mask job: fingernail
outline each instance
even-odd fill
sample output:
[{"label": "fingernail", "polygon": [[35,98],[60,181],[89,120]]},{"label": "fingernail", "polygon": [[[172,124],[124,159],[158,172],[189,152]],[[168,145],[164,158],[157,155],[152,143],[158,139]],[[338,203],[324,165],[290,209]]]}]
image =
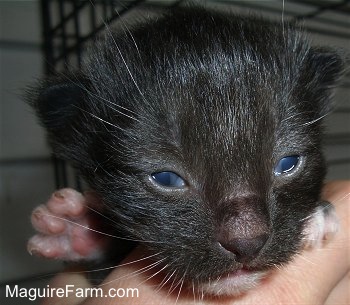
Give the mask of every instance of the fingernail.
[{"label": "fingernail", "polygon": [[34,248],[29,248],[28,246],[27,250],[28,252],[31,256],[36,255],[37,257],[39,253],[38,249]]},{"label": "fingernail", "polygon": [[61,192],[57,191],[54,193],[54,196],[59,199],[64,199],[65,198],[63,194]]}]

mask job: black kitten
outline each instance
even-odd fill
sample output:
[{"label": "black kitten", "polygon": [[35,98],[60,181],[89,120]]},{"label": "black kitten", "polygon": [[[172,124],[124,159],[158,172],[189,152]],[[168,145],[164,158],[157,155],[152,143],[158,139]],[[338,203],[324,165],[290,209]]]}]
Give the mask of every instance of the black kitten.
[{"label": "black kitten", "polygon": [[45,81],[30,98],[32,104],[46,129],[55,154],[73,164],[88,183],[101,196],[106,207],[128,238],[143,240],[147,248],[158,255],[154,259],[163,260],[166,272],[210,294],[237,294],[253,286],[273,266],[288,262],[302,247],[304,238],[310,238],[327,229],[312,225],[314,219],[319,218],[329,221],[332,209],[329,204],[320,201],[320,193],[325,173],[325,165],[321,150],[321,119],[329,112],[331,88],[339,76],[342,65],[340,57],[329,50],[311,47],[304,35],[289,24],[272,23],[262,19],[207,11],[200,8],[178,8],[155,20],[143,23],[124,32],[109,32],[94,45],[83,70]]}]

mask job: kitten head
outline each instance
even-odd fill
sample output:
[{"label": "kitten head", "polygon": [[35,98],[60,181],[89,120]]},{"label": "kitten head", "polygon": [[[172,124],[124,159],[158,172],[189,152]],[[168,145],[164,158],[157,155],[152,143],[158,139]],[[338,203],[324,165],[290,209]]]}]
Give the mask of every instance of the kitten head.
[{"label": "kitten head", "polygon": [[263,272],[275,265],[287,262],[300,248],[305,219],[318,205],[320,190],[325,172],[324,160],[321,154],[321,119],[330,109],[330,89],[338,78],[341,68],[341,58],[331,51],[311,47],[302,34],[288,25],[274,24],[258,18],[251,18],[214,13],[192,8],[175,10],[164,17],[119,34],[107,32],[105,37],[96,42],[82,71],[55,78],[43,83],[31,101],[43,123],[54,151],[58,156],[72,162],[91,186],[99,192],[118,223],[132,238],[142,241],[162,262],[166,272],[215,294],[239,293],[255,284]]}]

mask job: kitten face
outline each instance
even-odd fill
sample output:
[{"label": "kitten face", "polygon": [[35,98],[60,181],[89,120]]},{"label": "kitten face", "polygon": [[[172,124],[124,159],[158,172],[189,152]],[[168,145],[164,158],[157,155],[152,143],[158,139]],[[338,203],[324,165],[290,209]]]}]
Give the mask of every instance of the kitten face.
[{"label": "kitten face", "polygon": [[133,40],[126,33],[112,37],[110,33],[93,49],[84,69],[79,75],[70,75],[47,82],[39,89],[38,97],[33,103],[47,130],[54,150],[57,155],[71,161],[93,188],[99,192],[111,213],[130,238],[140,240],[164,262],[165,272],[214,294],[237,294],[253,286],[272,265],[286,263],[300,248],[306,219],[319,204],[319,195],[325,169],[320,147],[320,119],[328,109],[329,86],[336,80],[342,65],[338,56],[320,49],[311,48],[300,33],[287,26],[283,27],[262,20],[228,16],[193,8],[176,10],[164,18],[131,30]]}]

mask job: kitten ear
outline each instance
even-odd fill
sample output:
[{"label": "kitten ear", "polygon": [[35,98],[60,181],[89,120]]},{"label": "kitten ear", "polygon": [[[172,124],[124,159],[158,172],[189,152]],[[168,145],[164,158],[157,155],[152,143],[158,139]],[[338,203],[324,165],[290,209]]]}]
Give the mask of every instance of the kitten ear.
[{"label": "kitten ear", "polygon": [[35,110],[41,124],[46,130],[49,142],[54,152],[58,157],[75,162],[83,155],[86,150],[84,146],[88,141],[88,135],[84,121],[82,117],[83,109],[87,108],[88,98],[89,83],[84,77],[75,75],[74,76],[58,77],[54,77],[42,82],[40,82],[38,86],[30,88],[27,92],[26,97],[27,101]]},{"label": "kitten ear", "polygon": [[340,79],[344,71],[344,58],[338,53],[333,50],[325,48],[311,48],[306,60],[305,74],[308,75],[310,91],[314,93],[311,99],[313,102],[318,101],[318,110],[316,116],[322,116],[327,114],[332,109],[333,105],[330,100],[333,94],[333,90]]},{"label": "kitten ear", "polygon": [[343,58],[339,54],[332,50],[324,48],[311,48],[308,59],[311,66],[312,71],[315,71],[315,76],[318,83],[320,87],[327,88],[333,88],[341,76],[343,71],[344,62]]},{"label": "kitten ear", "polygon": [[77,114],[77,111],[86,97],[86,91],[88,90],[84,81],[80,80],[76,82],[70,82],[68,77],[66,79],[55,77],[40,83],[37,87],[30,89],[27,93],[27,101],[35,110],[43,126],[49,131],[59,131],[59,129],[65,127],[68,122]]}]

